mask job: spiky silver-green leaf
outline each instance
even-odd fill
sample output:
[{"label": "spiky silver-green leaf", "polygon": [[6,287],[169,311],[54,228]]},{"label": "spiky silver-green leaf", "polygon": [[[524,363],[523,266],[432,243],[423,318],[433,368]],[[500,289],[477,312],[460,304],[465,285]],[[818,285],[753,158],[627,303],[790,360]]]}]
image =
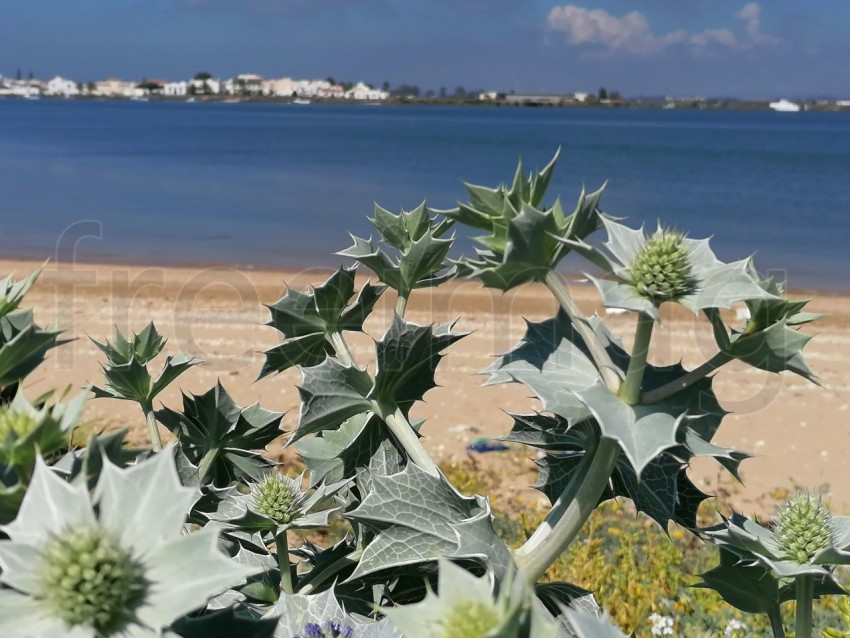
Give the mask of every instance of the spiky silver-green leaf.
[{"label": "spiky silver-green leaf", "polygon": [[107,356],[107,362],[102,367],[106,383],[103,387],[96,386],[91,389],[97,398],[111,398],[134,401],[144,405],[150,405],[154,398],[182,374],[192,367],[203,362],[193,356],[183,353],[166,357],[162,370],[157,378],[153,380],[147,365],[162,352],[166,341],[156,329],[153,323],[149,323],[143,330],[128,339],[117,329],[112,340],[101,343],[92,338],[92,342]]},{"label": "spiky silver-green leaf", "polygon": [[407,297],[413,290],[437,286],[453,277],[456,268],[445,260],[455,238],[444,236],[454,222],[430,214],[424,202],[411,211],[403,211],[396,215],[376,205],[374,217],[369,219],[378,231],[385,245],[394,256],[372,242],[352,235],[353,246],[336,254],[354,259],[374,272],[381,281],[398,292],[400,296]]},{"label": "spiky silver-green leaf", "polygon": [[183,395],[182,413],[167,407],[156,412],[157,419],[175,435],[184,454],[191,463],[197,466],[200,480],[220,487],[228,485],[233,480],[256,476],[270,464],[260,453],[272,441],[282,435],[280,424],[283,414],[265,410],[256,403],[242,409],[218,381],[213,388],[200,395]]},{"label": "spiky silver-green leaf", "polygon": [[334,352],[329,339],[333,333],[345,331],[361,331],[365,320],[387,287],[365,283],[355,297],[355,268],[339,268],[323,283],[304,292],[289,287],[281,299],[268,306],[272,319],[266,324],[273,327],[285,337],[285,342],[265,351],[266,360],[260,374],[260,378],[282,371],[294,366],[316,366]]}]

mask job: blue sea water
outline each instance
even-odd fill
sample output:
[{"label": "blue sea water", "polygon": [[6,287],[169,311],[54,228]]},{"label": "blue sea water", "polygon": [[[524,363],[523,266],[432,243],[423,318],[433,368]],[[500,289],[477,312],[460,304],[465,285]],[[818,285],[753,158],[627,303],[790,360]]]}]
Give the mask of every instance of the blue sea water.
[{"label": "blue sea water", "polygon": [[714,234],[713,247],[725,260],[755,254],[759,270],[786,269],[790,286],[850,290],[850,113],[789,113],[677,110],[545,109],[340,105],[233,104],[0,100],[0,250],[4,256],[46,258],[56,255],[84,260],[157,263],[205,262],[265,266],[337,265],[341,260],[329,254],[349,246],[348,232],[369,236],[368,217],[375,201],[390,209],[411,208],[426,198],[433,207],[448,208],[465,195],[461,180],[490,185],[511,179],[519,155],[529,168],[542,166],[560,145],[562,156],[551,189],[570,209],[583,184],[593,190],[607,180],[603,210],[653,227],[659,218],[696,238]]}]

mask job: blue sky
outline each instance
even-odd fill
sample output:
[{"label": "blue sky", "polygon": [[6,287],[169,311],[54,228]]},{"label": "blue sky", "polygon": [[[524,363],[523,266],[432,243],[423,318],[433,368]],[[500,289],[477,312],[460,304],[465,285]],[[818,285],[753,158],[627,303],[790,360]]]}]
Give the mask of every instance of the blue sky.
[{"label": "blue sky", "polygon": [[773,98],[825,95],[850,98],[850,2],[846,0],[663,0],[572,0],[253,0],[0,0],[0,74],[34,71],[39,78],[59,74],[86,82],[115,75],[126,79],[187,77],[202,69],[224,77],[247,71],[267,76],[324,77],[367,82],[413,83],[436,90],[443,86],[503,90],[563,92],[608,87],[629,95],[695,95]]}]

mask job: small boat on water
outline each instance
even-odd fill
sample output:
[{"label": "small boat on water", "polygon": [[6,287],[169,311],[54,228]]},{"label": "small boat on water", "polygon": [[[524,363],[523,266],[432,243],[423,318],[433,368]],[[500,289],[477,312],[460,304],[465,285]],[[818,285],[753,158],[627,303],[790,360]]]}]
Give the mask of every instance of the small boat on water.
[{"label": "small boat on water", "polygon": [[801,111],[801,107],[799,104],[790,101],[783,98],[778,101],[769,103],[769,107],[773,110],[779,112],[797,112]]},{"label": "small boat on water", "polygon": [[307,99],[302,99],[298,98],[300,99],[295,99],[291,102],[294,104],[304,105],[307,104],[311,104],[311,100]]}]

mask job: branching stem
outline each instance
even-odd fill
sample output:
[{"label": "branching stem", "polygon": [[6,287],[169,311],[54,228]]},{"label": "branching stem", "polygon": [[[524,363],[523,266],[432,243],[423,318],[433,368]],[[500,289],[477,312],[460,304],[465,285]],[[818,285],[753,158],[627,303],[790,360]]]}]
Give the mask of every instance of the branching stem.
[{"label": "branching stem", "polygon": [[298,594],[308,595],[314,591],[317,587],[348,567],[355,565],[359,562],[363,552],[363,548],[358,548],[351,553],[330,565],[321,572],[307,584],[303,587],[299,588]]},{"label": "branching stem", "polygon": [[812,638],[813,618],[814,578],[814,574],[805,574],[796,577],[795,585],[797,606],[796,610],[795,629],[795,638]]},{"label": "branching stem", "polygon": [[152,403],[148,402],[140,404],[145,416],[152,448],[154,452],[159,452],[162,448],[162,443]]},{"label": "branching stem", "polygon": [[397,299],[395,310],[396,314],[403,319],[408,305],[409,293],[405,294],[399,293]]},{"label": "branching stem", "polygon": [[281,579],[281,589],[286,593],[291,595],[294,591],[290,562],[289,557],[289,549],[286,529],[275,536],[275,541],[277,558]]},{"label": "branching stem", "polygon": [[[384,421],[397,441],[405,451],[410,460],[426,472],[435,476],[440,476],[439,467],[424,447],[415,431],[400,409],[394,405],[390,406],[375,404],[375,411]],[[354,359],[342,333],[335,332],[330,335],[329,340],[335,350],[338,359],[345,365],[355,365]]]},{"label": "branching stem", "polygon": [[543,522],[522,547],[515,552],[515,559],[519,568],[523,570],[529,582],[535,583],[569,546],[597,506],[616,464],[619,453],[619,444],[612,439],[601,438],[595,448],[587,450],[571,480]]},{"label": "branching stem", "polygon": [[651,391],[642,394],[640,403],[645,405],[656,403],[677,393],[689,387],[732,360],[732,357],[722,352],[719,352],[710,359],[698,367],[679,378]]},{"label": "branching stem", "polygon": [[377,411],[388,427],[397,441],[405,451],[410,460],[426,472],[436,477],[441,475],[439,468],[434,460],[424,447],[417,433],[399,408],[395,406],[379,406]]},{"label": "branching stem", "polygon": [[334,332],[329,335],[328,339],[335,351],[336,355],[340,362],[347,366],[355,365],[355,361],[352,353],[348,345],[343,336],[340,332]]},{"label": "branching stem", "polygon": [[640,398],[640,390],[644,375],[648,353],[654,325],[654,319],[647,314],[642,312],[638,314],[634,344],[625,379],[619,391],[619,398],[628,405],[634,405],[638,403]]},{"label": "branching stem", "polygon": [[621,382],[614,365],[604,345],[593,330],[591,326],[578,307],[555,271],[551,269],[544,278],[544,282],[572,323],[574,327],[583,340],[605,383],[612,392],[617,392]]}]

